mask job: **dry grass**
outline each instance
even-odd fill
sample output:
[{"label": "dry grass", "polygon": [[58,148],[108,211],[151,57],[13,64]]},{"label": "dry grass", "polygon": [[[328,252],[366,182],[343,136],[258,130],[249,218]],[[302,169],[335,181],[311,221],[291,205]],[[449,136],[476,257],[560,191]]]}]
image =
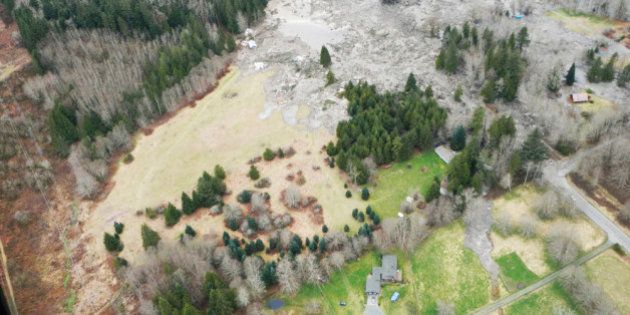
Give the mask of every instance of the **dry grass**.
[{"label": "dry grass", "polygon": [[592,282],[600,286],[615,303],[618,311],[622,314],[630,314],[630,291],[627,289],[630,282],[630,264],[627,257],[620,257],[617,253],[612,250],[608,251],[596,258],[586,264],[586,270]]},{"label": "dry grass", "polygon": [[577,105],[582,111],[591,113],[595,113],[604,110],[617,110],[617,105],[611,101],[602,97],[596,95],[590,94],[591,98],[591,102],[582,103]]},{"label": "dry grass", "polygon": [[589,36],[602,34],[606,30],[616,26],[618,22],[597,16],[579,13],[568,10],[557,10],[548,12],[546,15],[553,19],[558,21],[566,28],[571,31]]},{"label": "dry grass", "polygon": [[561,217],[545,221],[538,219],[533,208],[538,198],[542,196],[542,191],[530,185],[525,185],[517,188],[502,197],[494,200],[493,217],[498,218],[504,212],[508,212],[514,226],[523,217],[535,217],[537,237],[528,240],[518,235],[512,235],[504,238],[493,231],[491,236],[494,244],[493,254],[494,258],[514,251],[519,255],[530,270],[541,276],[549,272],[549,267],[545,261],[545,238],[553,231],[561,228],[570,230],[577,243],[582,251],[587,251],[602,243],[605,239],[605,234],[585,218],[581,216],[571,219]]},{"label": "dry grass", "polygon": [[[104,249],[101,243],[103,232],[111,230],[114,221],[125,222],[126,230],[122,237],[125,247],[124,256],[132,261],[135,253],[141,250],[139,226],[146,222],[160,233],[164,241],[175,241],[187,223],[202,234],[212,233],[220,235],[223,231],[222,217],[210,217],[206,211],[184,219],[172,229],[166,229],[161,218],[151,221],[144,216],[136,217],[135,212],[148,206],[155,206],[169,202],[179,206],[181,191],[191,192],[203,171],[211,172],[215,164],[221,164],[227,172],[227,186],[233,193],[227,202],[235,202],[236,195],[243,189],[254,189],[254,183],[246,175],[249,168],[247,161],[262,154],[266,147],[272,148],[292,146],[298,153],[290,159],[278,159],[271,162],[262,161],[257,165],[263,177],[269,177],[272,183],[271,187],[265,190],[271,194],[272,211],[279,214],[288,210],[280,202],[280,192],[290,184],[284,178],[289,174],[302,170],[306,179],[306,184],[300,188],[304,195],[316,196],[323,207],[325,223],[332,227],[342,227],[344,223],[354,224],[350,213],[353,208],[364,208],[365,204],[356,198],[346,199],[344,195],[343,184],[336,170],[325,166],[320,148],[335,136],[323,130],[307,131],[285,124],[280,113],[275,112],[264,120],[260,118],[265,99],[263,84],[273,73],[269,71],[242,77],[238,69],[234,69],[223,78],[215,91],[197,103],[195,107],[183,110],[148,136],[138,135],[136,146],[132,153],[136,160],[130,164],[121,164],[113,179],[114,185],[108,196],[90,213],[84,228],[93,236],[97,244],[95,249],[104,254]],[[294,214],[297,222],[291,229],[305,236],[320,232],[320,226],[311,224],[307,214]]]}]

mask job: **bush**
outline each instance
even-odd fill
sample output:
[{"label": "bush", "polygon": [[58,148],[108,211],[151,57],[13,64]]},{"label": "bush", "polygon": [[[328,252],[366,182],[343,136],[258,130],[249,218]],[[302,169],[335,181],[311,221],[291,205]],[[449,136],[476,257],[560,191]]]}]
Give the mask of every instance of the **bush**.
[{"label": "bush", "polygon": [[457,102],[461,102],[462,99],[460,98],[463,96],[463,92],[462,87],[458,85],[454,93],[454,100]]},{"label": "bush", "polygon": [[195,237],[197,233],[196,232],[190,225],[186,225],[185,232],[185,234],[190,236],[191,237]]},{"label": "bush", "polygon": [[237,197],[237,201],[242,204],[246,204],[250,202],[253,194],[253,191],[247,190],[243,190]]},{"label": "bush", "polygon": [[276,158],[276,153],[270,149],[268,148],[264,151],[263,155],[263,159],[266,161],[271,161]]},{"label": "bush", "polygon": [[104,236],[104,244],[106,249],[110,252],[118,252],[122,251],[124,247],[122,243],[119,238],[118,234],[114,235],[108,234],[110,233],[105,233]]},{"label": "bush", "polygon": [[116,234],[122,234],[124,229],[124,223],[114,222],[114,226]]},{"label": "bush", "polygon": [[178,223],[180,219],[182,214],[180,210],[178,210],[175,206],[170,203],[169,203],[164,212],[164,216],[166,225],[170,227],[173,226]]},{"label": "bush", "polygon": [[326,77],[326,86],[328,86],[333,84],[337,81],[336,80],[334,73],[330,70],[329,70]]},{"label": "bush", "polygon": [[251,165],[249,170],[248,175],[249,176],[251,180],[257,180],[260,178],[260,174],[256,166],[252,165]]},{"label": "bush", "polygon": [[363,188],[361,194],[361,196],[362,200],[367,201],[369,199],[370,195],[368,188]]},{"label": "bush", "polygon": [[323,225],[322,227],[322,231],[324,234],[328,232],[329,231],[329,227],[328,229],[327,225]]},{"label": "bush", "polygon": [[128,164],[129,164],[134,161],[134,157],[131,153],[127,153],[129,154],[126,154],[123,160],[123,163]]},{"label": "bush", "polygon": [[114,268],[117,270],[123,267],[127,267],[128,266],[128,262],[126,259],[117,256],[114,260]]},{"label": "bush", "polygon": [[564,156],[568,156],[576,152],[576,146],[575,142],[568,140],[560,139],[560,141],[559,139],[554,147],[558,152]]},{"label": "bush", "polygon": [[145,210],[145,214],[149,219],[153,219],[157,218],[158,214],[156,210],[150,207],[147,207]]},{"label": "bush", "polygon": [[346,198],[351,198],[352,196],[352,194],[350,190],[347,190],[345,194]]},{"label": "bush", "polygon": [[344,232],[348,233],[350,231],[350,227],[346,224],[345,226],[344,224]]},{"label": "bush", "polygon": [[160,240],[161,239],[158,233],[150,228],[145,224],[143,224],[141,228],[141,238],[142,236],[143,247],[145,250],[151,246],[156,247]]}]

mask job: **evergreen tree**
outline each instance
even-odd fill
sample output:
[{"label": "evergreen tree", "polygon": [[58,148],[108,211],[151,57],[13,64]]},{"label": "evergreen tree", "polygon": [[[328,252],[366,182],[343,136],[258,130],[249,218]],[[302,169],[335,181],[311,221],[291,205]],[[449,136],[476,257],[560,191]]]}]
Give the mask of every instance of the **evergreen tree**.
[{"label": "evergreen tree", "polygon": [[575,75],[576,67],[575,63],[573,63],[570,68],[565,77],[565,84],[572,87],[576,80]]},{"label": "evergreen tree", "polygon": [[124,247],[117,234],[116,235],[112,235],[108,233],[104,233],[104,242],[106,249],[110,252],[118,252],[122,251]]},{"label": "evergreen tree", "polygon": [[444,62],[444,68],[447,73],[451,73],[452,74],[456,73],[459,67],[460,62],[460,58],[457,50],[457,46],[453,40],[449,45],[446,51]]},{"label": "evergreen tree", "polygon": [[226,177],[226,173],[222,166],[221,166],[217,164],[214,168],[214,176],[219,179],[222,180],[224,180]]},{"label": "evergreen tree", "polygon": [[413,73],[410,73],[408,76],[405,87],[405,92],[417,91],[418,89],[417,83],[415,77]]},{"label": "evergreen tree", "polygon": [[469,126],[470,131],[471,129],[471,134],[474,136],[478,136],[483,130],[485,126],[485,109],[482,107],[477,107],[473,113],[473,117]]},{"label": "evergreen tree", "polygon": [[521,149],[521,157],[523,161],[527,161],[540,162],[548,158],[548,149],[542,141],[542,136],[537,128],[531,133],[529,134]]},{"label": "evergreen tree", "polygon": [[167,206],[164,211],[164,216],[166,225],[170,227],[173,226],[179,222],[181,216],[181,212],[175,206],[170,203]]},{"label": "evergreen tree", "polygon": [[480,93],[483,98],[484,103],[492,103],[495,101],[497,92],[496,89],[496,84],[495,80],[491,79],[488,79],[484,85]]},{"label": "evergreen tree", "polygon": [[472,29],[471,36],[473,45],[476,47],[478,46],[478,31],[475,25]]},{"label": "evergreen tree", "polygon": [[331,65],[332,61],[331,62],[331,57],[328,50],[325,46],[322,46],[320,54],[320,64],[326,68],[327,68]]},{"label": "evergreen tree", "polygon": [[141,235],[142,239],[143,247],[146,251],[149,247],[156,247],[160,240],[161,239],[158,233],[150,228],[145,224],[143,224],[141,228]]},{"label": "evergreen tree", "polygon": [[455,151],[459,151],[463,150],[466,145],[466,132],[463,126],[462,127],[461,125],[456,128],[451,137],[450,145],[451,149]]},{"label": "evergreen tree", "polygon": [[434,180],[429,187],[425,196],[425,202],[429,203],[434,200],[438,198],[440,195],[440,187],[441,189],[440,183],[440,179],[437,177],[435,177]]},{"label": "evergreen tree", "polygon": [[119,235],[123,233],[124,228],[124,224],[119,222],[114,222],[115,233]]},{"label": "evergreen tree", "polygon": [[617,85],[622,88],[627,87],[627,85],[630,81],[630,63],[623,68],[623,69],[618,75],[617,81]]},{"label": "evergreen tree", "polygon": [[446,53],[444,48],[441,48],[438,55],[436,58],[435,65],[437,70],[442,70],[446,67],[445,66]]},{"label": "evergreen tree", "polygon": [[528,46],[530,42],[527,27],[522,27],[519,32],[518,35],[517,43],[517,47],[521,49],[524,47]]},{"label": "evergreen tree", "polygon": [[516,129],[514,121],[511,116],[500,116],[502,117],[495,118],[491,124],[488,130],[489,140],[489,146],[492,148],[496,148],[500,143],[502,138],[506,136],[509,137],[513,137],[516,133]]},{"label": "evergreen tree", "polygon": [[328,229],[327,225],[323,225],[322,227],[322,231],[324,234],[328,232],[329,229]]},{"label": "evergreen tree", "polygon": [[249,170],[248,175],[249,176],[251,180],[257,180],[260,178],[260,174],[256,166],[252,165],[251,165]]},{"label": "evergreen tree", "polygon": [[69,145],[79,140],[79,132],[76,126],[77,122],[76,116],[72,110],[56,102],[53,108],[49,115],[48,123],[53,144],[57,153],[63,156],[67,154]]},{"label": "evergreen tree", "polygon": [[603,63],[601,57],[597,57],[589,69],[587,73],[587,78],[589,82],[596,83],[601,81],[602,74],[603,68],[602,70]]},{"label": "evergreen tree", "polygon": [[236,307],[235,292],[231,289],[215,289],[210,291],[208,297],[208,306],[209,314],[216,315],[228,315],[232,314]]},{"label": "evergreen tree", "polygon": [[194,203],[193,205],[193,200],[184,192],[183,192],[181,197],[182,205],[182,212],[187,215],[189,215],[195,212],[196,210]]},{"label": "evergreen tree", "polygon": [[268,148],[264,151],[263,155],[263,159],[266,161],[271,161],[276,157],[276,153],[270,149]]},{"label": "evergreen tree", "polygon": [[362,190],[361,197],[364,201],[367,201],[369,199],[370,195],[369,189],[366,187],[365,186]]},{"label": "evergreen tree", "polygon": [[263,266],[262,271],[261,278],[267,288],[272,286],[277,283],[276,268],[276,264],[273,260],[272,262],[268,262]]},{"label": "evergreen tree", "polygon": [[344,226],[344,232],[348,233],[350,231],[350,227],[346,224]]},{"label": "evergreen tree", "polygon": [[607,63],[601,71],[601,81],[606,82],[611,82],[614,80],[615,76],[615,68],[614,68],[617,58],[618,60],[618,55],[616,52]]},{"label": "evergreen tree", "polygon": [[328,156],[333,157],[336,155],[337,155],[338,152],[335,145],[331,140],[326,147],[326,151],[328,155]]}]

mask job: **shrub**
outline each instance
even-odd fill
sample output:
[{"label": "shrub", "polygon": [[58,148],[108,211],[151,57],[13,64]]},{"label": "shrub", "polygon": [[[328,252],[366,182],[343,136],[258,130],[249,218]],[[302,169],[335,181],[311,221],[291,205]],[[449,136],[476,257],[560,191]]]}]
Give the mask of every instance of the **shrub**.
[{"label": "shrub", "polygon": [[195,237],[197,233],[196,232],[190,225],[186,225],[185,232],[185,234],[190,236],[191,237]]},{"label": "shrub", "polygon": [[182,214],[180,210],[178,210],[175,206],[170,203],[169,203],[164,212],[164,216],[166,225],[170,227],[173,226],[178,223],[180,219]]},{"label": "shrub", "polygon": [[322,227],[322,231],[323,233],[327,233],[329,231],[329,227],[328,229],[327,225],[323,225]]},{"label": "shrub", "polygon": [[370,196],[370,191],[369,193],[368,187],[367,189],[366,187],[362,189],[361,196],[362,200],[366,201],[368,200]]},{"label": "shrub", "polygon": [[112,235],[108,233],[104,233],[104,244],[106,249],[110,252],[118,252],[122,251],[124,247],[117,234],[116,235]]},{"label": "shrub", "polygon": [[462,87],[458,85],[454,93],[454,100],[457,102],[461,102],[461,98],[463,94],[463,92]]},{"label": "shrub", "polygon": [[150,219],[154,219],[156,218],[158,214],[156,210],[150,207],[147,207],[145,210],[145,212],[146,216]]},{"label": "shrub", "polygon": [[326,77],[326,86],[327,86],[331,85],[336,82],[336,79],[334,73],[330,70],[329,70]]},{"label": "shrub", "polygon": [[363,212],[359,212],[357,218],[358,221],[360,222],[364,222],[365,220],[365,216]]},{"label": "shrub", "polygon": [[242,204],[250,203],[253,192],[249,190],[243,190],[237,197],[237,201]]},{"label": "shrub", "polygon": [[134,161],[134,157],[131,153],[127,153],[129,154],[126,154],[123,160],[123,163],[128,164],[129,164]]},{"label": "shrub", "polygon": [[249,176],[251,180],[257,180],[260,178],[260,174],[256,166],[252,165],[251,165],[249,170],[248,175]]},{"label": "shrub", "polygon": [[117,270],[123,267],[127,267],[128,266],[128,262],[126,259],[117,256],[114,260],[114,268]]},{"label": "shrub", "polygon": [[124,229],[124,223],[114,222],[114,226],[116,234],[122,234]]},{"label": "shrub", "polygon": [[347,190],[345,194],[346,198],[351,198],[352,196],[352,194],[350,190]]},{"label": "shrub", "polygon": [[358,215],[358,211],[359,213],[358,208],[357,210],[356,208],[352,210],[352,217],[355,219],[357,219]]},{"label": "shrub", "polygon": [[264,151],[263,155],[263,159],[266,161],[271,161],[276,158],[276,153],[270,149],[268,148]]},{"label": "shrub", "polygon": [[145,224],[143,224],[141,228],[141,238],[142,236],[143,247],[145,250],[151,246],[156,247],[160,240],[161,239],[158,233],[150,228]]},{"label": "shrub", "polygon": [[344,232],[348,233],[350,231],[350,227],[346,224],[345,226],[344,224]]}]

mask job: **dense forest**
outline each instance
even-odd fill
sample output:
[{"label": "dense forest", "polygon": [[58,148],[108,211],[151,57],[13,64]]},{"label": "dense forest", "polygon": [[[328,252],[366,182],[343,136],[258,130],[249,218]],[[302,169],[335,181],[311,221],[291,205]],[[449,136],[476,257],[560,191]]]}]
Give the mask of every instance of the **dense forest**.
[{"label": "dense forest", "polygon": [[486,103],[491,103],[498,99],[502,99],[507,102],[516,101],[519,85],[525,68],[525,61],[522,55],[523,50],[529,43],[529,35],[526,27],[521,28],[517,35],[513,33],[507,38],[495,40],[493,32],[488,29],[484,30],[480,38],[476,27],[470,27],[468,23],[464,23],[461,31],[456,27],[446,27],[442,37],[442,47],[436,59],[436,69],[441,70],[449,74],[456,74],[465,62],[465,52],[472,47],[481,49],[485,57],[485,80],[484,85],[480,93]]},{"label": "dense forest", "polygon": [[107,175],[105,167],[109,158],[118,151],[129,147],[129,135],[167,112],[174,110],[208,89],[223,71],[229,59],[226,55],[236,49],[235,37],[263,16],[267,0],[192,0],[158,1],[100,0],[92,1],[70,0],[34,0],[19,4],[10,0],[2,0],[5,7],[11,9],[12,14],[3,18],[13,18],[18,26],[22,43],[32,56],[34,69],[41,74],[27,81],[23,88],[27,95],[50,111],[48,127],[54,152],[63,157],[70,157],[77,180],[77,191],[84,197],[93,196],[98,185]]},{"label": "dense forest", "polygon": [[423,91],[418,88],[414,75],[410,74],[404,91],[378,93],[375,86],[362,81],[355,85],[351,82],[346,85],[344,95],[349,100],[348,112],[351,117],[348,121],[340,122],[337,127],[337,134],[338,140],[336,144],[329,144],[327,152],[330,156],[336,158],[337,165],[343,170],[349,173],[354,181],[359,184],[365,184],[369,176],[369,171],[364,160],[370,157],[376,165],[380,165],[408,159],[415,149],[430,149],[439,130],[444,126],[447,116],[446,112],[433,97],[431,87],[427,88]]}]

